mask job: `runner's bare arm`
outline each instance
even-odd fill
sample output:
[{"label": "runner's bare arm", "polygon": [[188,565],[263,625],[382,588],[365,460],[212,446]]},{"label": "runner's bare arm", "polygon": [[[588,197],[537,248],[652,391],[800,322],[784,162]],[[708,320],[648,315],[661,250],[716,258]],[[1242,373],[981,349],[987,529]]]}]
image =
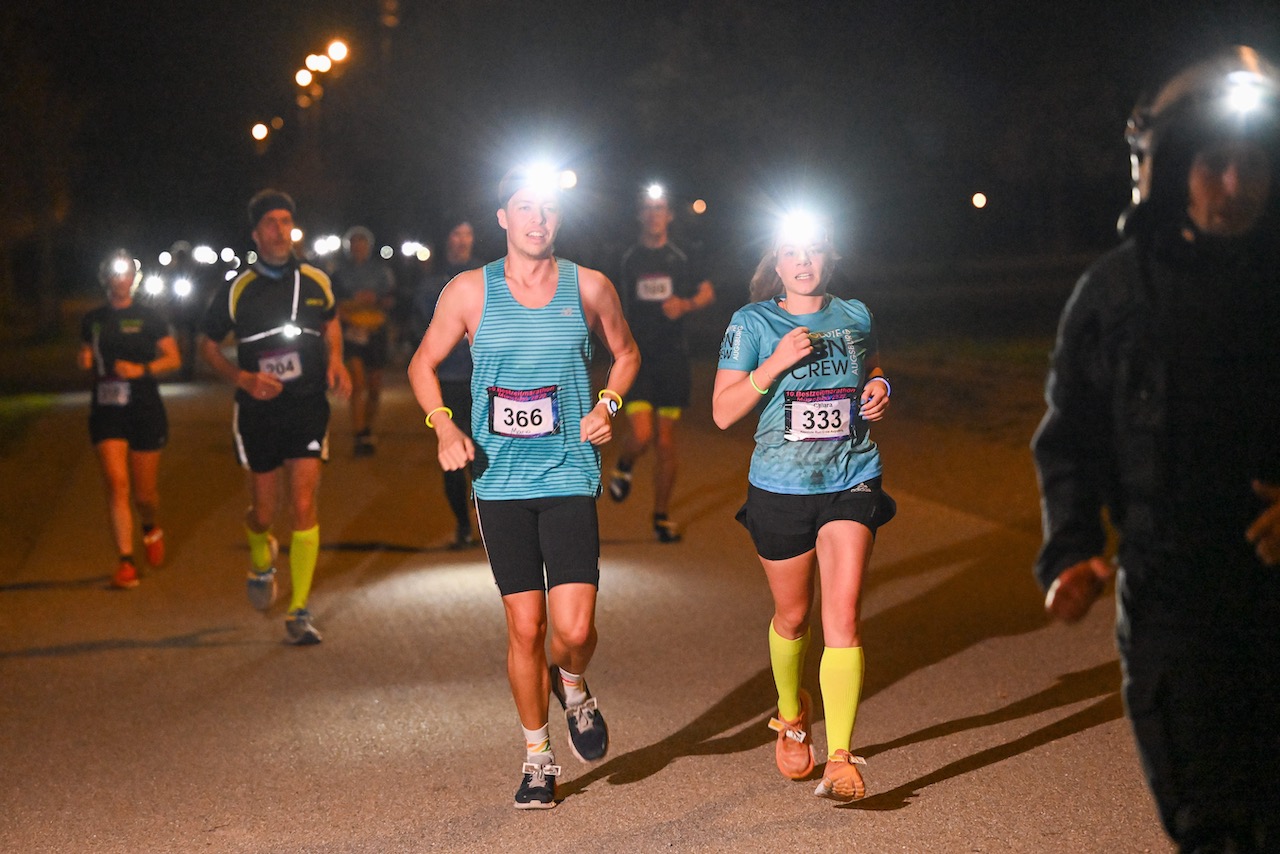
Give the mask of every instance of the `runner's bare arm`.
[{"label": "runner's bare arm", "polygon": [[463,338],[473,336],[483,305],[483,271],[468,271],[454,278],[442,291],[430,324],[409,364],[408,377],[416,399],[424,412],[430,414],[431,424],[437,435],[439,460],[444,470],[458,470],[475,457],[473,443],[443,408],[443,398],[437,372],[438,366]]},{"label": "runner's bare arm", "polygon": [[[595,270],[580,268],[580,291],[589,326],[612,356],[612,364],[604,386],[624,398],[633,384],[640,365],[640,353],[624,317],[617,291],[607,277]],[[604,405],[595,405],[584,418],[580,428],[580,439],[598,445],[609,441],[612,434],[611,417]]]}]

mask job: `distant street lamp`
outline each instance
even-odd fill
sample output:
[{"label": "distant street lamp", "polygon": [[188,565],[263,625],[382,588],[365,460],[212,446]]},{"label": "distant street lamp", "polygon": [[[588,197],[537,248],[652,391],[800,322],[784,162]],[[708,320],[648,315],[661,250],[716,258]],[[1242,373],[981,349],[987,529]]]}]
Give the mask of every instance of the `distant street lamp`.
[{"label": "distant street lamp", "polygon": [[255,140],[262,141],[268,136],[269,130],[266,124],[260,122],[253,125],[251,132],[252,135]]},{"label": "distant street lamp", "polygon": [[327,54],[333,62],[341,62],[348,58],[349,49],[345,42],[339,39],[332,40],[327,48]]}]

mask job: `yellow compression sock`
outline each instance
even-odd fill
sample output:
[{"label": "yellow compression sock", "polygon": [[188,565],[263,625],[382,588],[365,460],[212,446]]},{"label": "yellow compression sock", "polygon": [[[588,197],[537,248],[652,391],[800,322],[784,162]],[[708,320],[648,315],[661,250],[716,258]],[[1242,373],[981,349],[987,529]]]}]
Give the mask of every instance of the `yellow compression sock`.
[{"label": "yellow compression sock", "polygon": [[310,529],[303,531],[293,531],[290,549],[290,566],[292,586],[292,596],[289,611],[305,608],[309,594],[317,562],[320,543],[319,528],[318,524]]},{"label": "yellow compression sock", "polygon": [[778,634],[770,621],[769,632],[769,646],[772,671],[779,698],[778,704],[779,716],[787,720],[793,720],[800,715],[799,691],[801,684],[804,662],[810,635],[808,630],[799,638],[793,640],[784,638]]},{"label": "yellow compression sock", "polygon": [[839,648],[825,647],[821,658],[819,675],[826,723],[829,759],[838,749],[849,750],[862,688],[865,666],[863,647]]},{"label": "yellow compression sock", "polygon": [[250,553],[251,563],[257,571],[264,572],[272,567],[272,558],[270,546],[270,531],[257,532],[246,526],[245,530]]}]

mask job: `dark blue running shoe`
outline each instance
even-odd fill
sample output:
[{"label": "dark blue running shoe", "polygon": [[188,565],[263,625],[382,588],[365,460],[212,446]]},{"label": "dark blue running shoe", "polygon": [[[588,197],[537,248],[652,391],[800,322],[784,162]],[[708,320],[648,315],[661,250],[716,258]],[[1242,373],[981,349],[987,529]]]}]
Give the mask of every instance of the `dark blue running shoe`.
[{"label": "dark blue running shoe", "polygon": [[589,697],[582,703],[574,706],[567,705],[563,684],[558,666],[550,665],[551,690],[565,711],[572,750],[576,757],[585,762],[597,761],[606,755],[608,748],[608,729],[602,714],[597,707],[596,699],[591,696],[584,679],[583,689]]},{"label": "dark blue running shoe", "polygon": [[555,785],[561,769],[555,764],[551,754],[547,752],[545,761],[539,762],[527,760],[522,767],[522,781],[515,795],[514,806],[518,809],[549,809],[555,807]]}]

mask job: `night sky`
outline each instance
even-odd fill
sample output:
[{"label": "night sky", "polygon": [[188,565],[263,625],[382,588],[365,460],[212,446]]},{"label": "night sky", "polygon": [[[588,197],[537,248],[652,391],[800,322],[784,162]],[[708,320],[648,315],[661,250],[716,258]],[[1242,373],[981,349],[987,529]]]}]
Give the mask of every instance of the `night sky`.
[{"label": "night sky", "polygon": [[[298,197],[300,223],[311,235],[365,223],[387,243],[415,237],[435,242],[441,222],[455,212],[477,217],[490,255],[502,248],[492,217],[495,179],[530,151],[553,153],[581,176],[560,247],[589,264],[631,236],[628,207],[642,181],[663,178],[682,204],[700,196],[711,206],[704,217],[682,214],[677,228],[725,255],[752,256],[763,216],[779,205],[804,196],[834,215],[845,246],[878,261],[1077,251],[1109,245],[1128,190],[1123,124],[1136,99],[1181,67],[1224,45],[1247,43],[1280,59],[1280,14],[1276,3],[1058,2],[911,3],[907,2],[777,3],[752,0],[515,3],[402,0],[394,29],[379,24],[381,1],[52,3],[35,1],[1,11],[4,61],[21,69],[5,86],[7,175],[65,172],[66,200],[58,241],[70,257],[94,257],[120,244],[145,257],[179,238],[242,247],[248,242],[243,203],[260,186],[277,185]],[[293,74],[308,53],[321,51],[333,35],[347,39],[353,55],[315,108],[298,109]],[[250,126],[279,116],[285,124],[264,149],[250,138]],[[979,189],[992,198],[984,212],[968,204]]]}]

